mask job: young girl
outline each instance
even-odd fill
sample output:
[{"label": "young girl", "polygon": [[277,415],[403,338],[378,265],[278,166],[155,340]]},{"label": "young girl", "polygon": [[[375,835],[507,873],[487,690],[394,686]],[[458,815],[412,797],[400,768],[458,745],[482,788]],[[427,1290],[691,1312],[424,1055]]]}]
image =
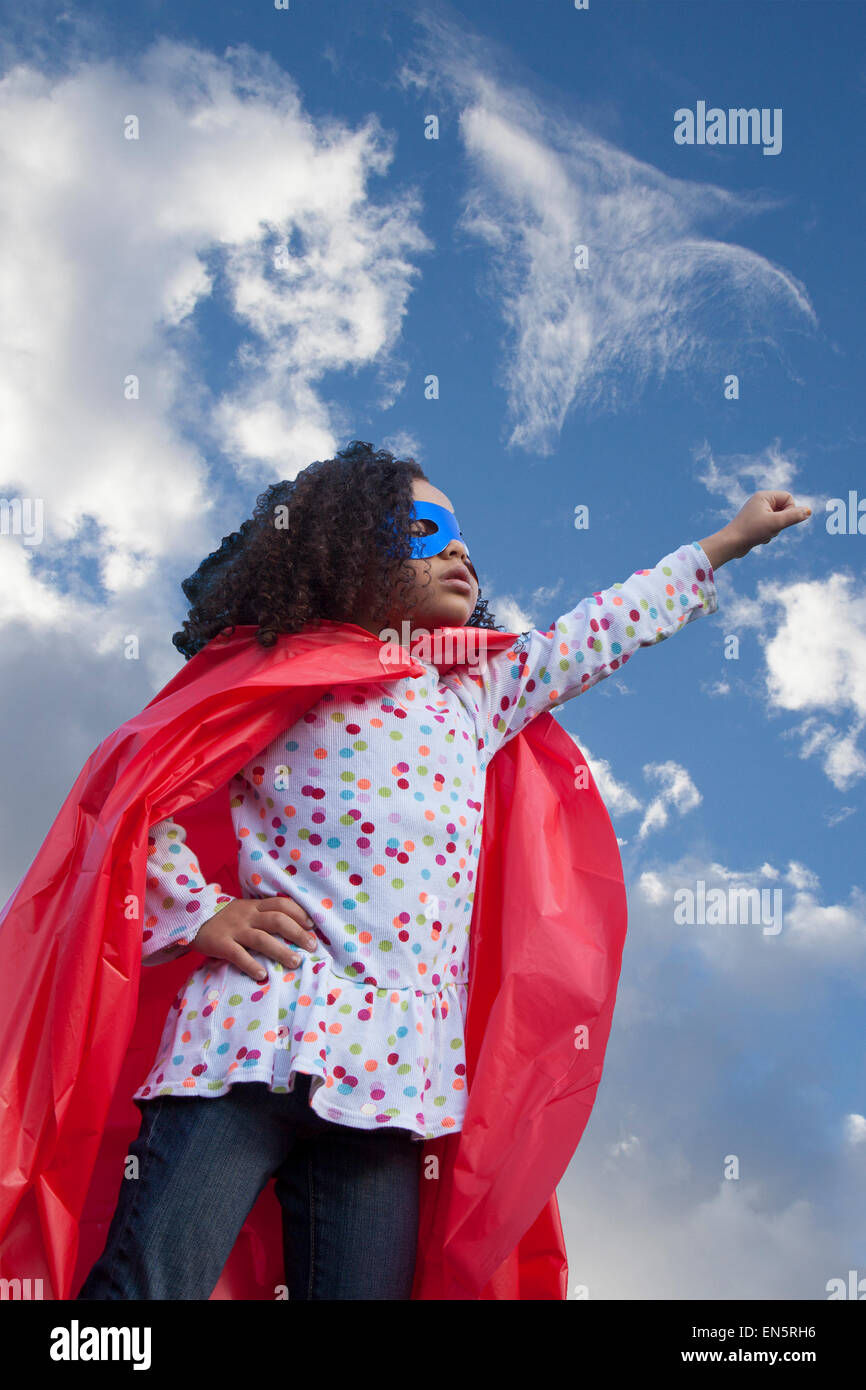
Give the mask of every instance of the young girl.
[{"label": "young girl", "polygon": [[[787,494],[759,493],[714,537],[684,544],[625,582],[583,600],[547,630],[527,632],[513,650],[486,656],[480,681],[459,664],[444,676],[421,656],[425,675],[330,691],[235,774],[230,786],[242,898],[206,882],[182,827],[170,819],[151,826],[143,957],[151,966],[195,947],[207,957],[183,987],[183,1006],[170,1009],[154,1064],[133,1097],[143,1117],[133,1151],[140,1160],[139,1180],[123,1184],[104,1251],[79,1291],[78,1299],[208,1299],[255,1199],[272,1176],[282,1211],[286,1279],[291,1299],[409,1299],[417,1250],[419,1162],[424,1140],[460,1130],[467,1100],[464,1028],[468,990],[469,932],[488,761],[530,720],[621,668],[640,646],[654,645],[717,604],[713,570],[809,514]],[[440,627],[495,628],[449,499],[414,464],[355,441],[337,456],[265,491],[253,516],[182,585],[193,606],[175,644],[188,660],[226,627],[254,623],[261,646],[327,617],[381,636],[408,620],[413,635]]]}]

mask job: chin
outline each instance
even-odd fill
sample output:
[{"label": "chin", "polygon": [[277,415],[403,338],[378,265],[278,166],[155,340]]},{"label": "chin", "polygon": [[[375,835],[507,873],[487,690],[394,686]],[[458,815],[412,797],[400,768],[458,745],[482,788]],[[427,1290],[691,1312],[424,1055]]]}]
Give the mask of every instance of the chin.
[{"label": "chin", "polygon": [[442,615],[439,619],[437,625],[446,626],[465,626],[474,608],[474,603],[471,608],[467,608],[467,603],[453,604],[453,611],[446,613],[446,609],[443,605]]},{"label": "chin", "polygon": [[458,627],[465,626],[474,608],[468,610],[465,603],[456,603],[452,605],[447,603],[429,613],[415,615],[413,622],[419,626],[431,630],[440,627]]}]

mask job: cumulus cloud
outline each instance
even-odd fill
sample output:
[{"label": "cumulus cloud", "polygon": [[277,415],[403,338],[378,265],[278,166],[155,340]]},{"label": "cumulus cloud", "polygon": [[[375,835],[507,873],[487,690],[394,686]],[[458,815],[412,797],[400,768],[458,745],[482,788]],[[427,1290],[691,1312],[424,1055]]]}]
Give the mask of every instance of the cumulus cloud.
[{"label": "cumulus cloud", "polygon": [[[757,632],[764,661],[764,696],[770,711],[810,711],[796,725],[782,731],[782,738],[798,740],[801,759],[819,757],[825,775],[840,792],[866,776],[866,755],[857,742],[866,721],[866,606],[858,576],[836,570],[817,579],[799,578],[793,582],[761,578],[754,593],[739,592],[726,574],[725,632],[740,636],[745,628]],[[812,525],[825,511],[829,495],[805,493],[795,485],[800,466],[795,450],[784,450],[777,438],[761,452],[715,458],[706,440],[694,453],[700,468],[699,479],[708,491],[725,498],[716,520],[728,520],[755,491],[770,489],[790,492],[799,504],[813,507]],[[785,556],[789,545],[799,545],[812,533],[808,524],[785,529],[769,546],[756,546],[742,562],[739,574],[748,579],[755,565],[763,566]],[[833,825],[855,810],[850,807],[825,817]],[[729,682],[706,687],[708,694],[729,693]]]},{"label": "cumulus cloud", "polygon": [[835,573],[822,580],[796,582],[783,586],[767,586],[761,593],[762,601],[778,604],[783,609],[780,623],[765,647],[768,695],[775,706],[789,711],[819,707],[831,711],[853,710],[861,719],[866,716],[866,597],[851,576]]},{"label": "cumulus cloud", "polygon": [[[820,887],[819,876],[804,865],[796,861],[789,861],[788,870],[785,876],[795,889],[801,892],[815,890]],[[759,872],[766,875],[768,866],[763,866]]]},{"label": "cumulus cloud", "polygon": [[588,1288],[589,1299],[682,1300],[797,1298],[824,1298],[826,1280],[840,1273],[839,1243],[821,1225],[822,1212],[810,1201],[796,1197],[781,1209],[773,1210],[761,1185],[751,1182],[718,1180],[713,1191],[701,1199],[677,1201],[671,1182],[671,1171],[657,1161],[641,1169],[638,1189],[605,1166],[605,1184],[585,1180],[582,1193],[577,1182],[560,1185],[559,1198],[569,1255],[569,1297],[576,1298],[579,1284]]},{"label": "cumulus cloud", "polygon": [[[98,57],[103,45],[83,20],[65,24],[62,52],[53,29],[30,61],[6,50],[0,89],[0,149],[5,174],[0,226],[2,341],[0,345],[0,494],[6,502],[33,499],[43,506],[44,534],[37,544],[4,518],[0,555],[7,727],[27,730],[28,749],[12,734],[3,760],[8,785],[26,788],[19,804],[1,807],[7,893],[20,877],[21,854],[37,847],[72,778],[97,743],[177,672],[178,658],[168,639],[184,612],[177,582],[252,510],[257,491],[337,449],[357,429],[322,384],[329,373],[366,370],[383,399],[394,397],[406,372],[396,350],[419,259],[432,246],[420,227],[420,201],[412,188],[382,181],[393,161],[394,140],[374,116],[351,123],[331,113],[314,118],[305,108],[295,79],[267,56],[240,45],[221,55],[166,38],[127,56]],[[63,672],[64,718],[57,721],[57,671]],[[136,637],[135,659],[126,659],[128,636]]]},{"label": "cumulus cloud", "polygon": [[806,716],[781,734],[783,738],[798,740],[801,759],[819,757],[825,775],[840,792],[866,776],[866,756],[857,742],[866,721],[866,599],[855,576],[837,570],[819,579],[801,578],[788,583],[762,578],[753,597],[733,596],[727,606],[727,631],[757,630],[764,660],[764,695],[770,711],[801,712]]},{"label": "cumulus cloud", "polygon": [[845,1117],[845,1131],[846,1143],[852,1148],[866,1148],[866,1117],[859,1113],[851,1113]]},{"label": "cumulus cloud", "polygon": [[[783,873],[766,863],[750,868],[735,868],[689,856],[668,867],[646,866],[638,872],[636,892],[650,914],[657,940],[683,941],[714,969],[737,979],[740,998],[761,996],[769,1003],[789,994],[799,996],[810,989],[826,990],[832,977],[846,978],[847,972],[866,960],[866,896],[857,885],[851,887],[847,902],[822,903],[820,878],[805,865],[791,860]],[[718,907],[715,917],[709,905],[715,892]],[[688,902],[694,906],[687,918]]]},{"label": "cumulus cloud", "polygon": [[[861,1209],[866,1120],[850,1101],[858,1096],[856,1070],[838,1066],[837,996],[828,997],[831,979],[862,990],[866,899],[853,887],[846,902],[822,905],[823,885],[808,864],[737,866],[692,854],[672,864],[648,863],[629,888],[629,928],[602,1084],[586,1133],[557,1190],[569,1256],[570,1297],[584,1284],[591,1299],[825,1299],[828,1282],[856,1265],[859,1232],[850,1214]],[[701,879],[710,888],[782,886],[786,909],[783,930],[777,937],[765,937],[759,925],[680,925],[674,921],[673,894]]]},{"label": "cumulus cloud", "polygon": [[[333,117],[316,121],[306,112],[293,78],[267,57],[241,45],[220,56],[164,38],[130,61],[80,59],[69,71],[48,73],[18,62],[0,80],[0,125],[5,187],[1,225],[3,337],[0,376],[4,491],[46,499],[45,541],[29,555],[8,535],[0,547],[0,585],[24,622],[45,626],[76,619],[83,642],[98,624],[141,631],[158,607],[166,557],[209,551],[217,489],[210,457],[220,453],[252,496],[275,477],[291,477],[315,458],[332,456],[348,422],[321,390],[325,373],[369,367],[392,395],[401,369],[390,359],[417,269],[411,261],[431,246],[419,225],[419,201],[411,189],[370,191],[370,182],[390,168],[394,144],[373,115],[353,128]],[[221,372],[207,368],[207,339],[220,339]],[[81,566],[64,582],[65,602],[56,571]]]}]

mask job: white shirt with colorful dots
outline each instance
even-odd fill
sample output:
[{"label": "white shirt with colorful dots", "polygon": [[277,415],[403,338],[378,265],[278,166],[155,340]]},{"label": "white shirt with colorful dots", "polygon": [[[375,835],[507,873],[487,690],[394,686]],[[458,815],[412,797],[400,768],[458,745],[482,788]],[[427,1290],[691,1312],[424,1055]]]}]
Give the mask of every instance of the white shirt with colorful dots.
[{"label": "white shirt with colorful dots", "polygon": [[[261,985],[230,963],[210,957],[193,972],[170,1008],[154,1065],[134,1096],[140,1100],[164,1095],[220,1097],[236,1082],[265,1082],[273,1092],[293,1090],[295,1072],[311,1074],[310,1104],[323,1118],[356,1128],[405,1128],[421,1141],[460,1130],[467,1099],[464,1029],[468,992],[469,933],[481,836],[486,768],[492,755],[540,712],[555,707],[621,668],[638,648],[655,644],[718,605],[713,571],[698,541],[669,553],[658,565],[586,598],[543,633],[533,629],[508,649],[487,655],[479,673],[460,667],[443,676],[426,660],[424,675],[330,691],[237,773],[230,783],[231,813],[238,842],[238,875],[244,898],[288,894],[307,910],[315,923],[316,950],[298,947],[303,963],[293,970],[257,953],[268,974]],[[150,965],[189,949],[199,926],[233,898],[205,881],[182,827],[168,819],[150,829],[143,956]]]}]

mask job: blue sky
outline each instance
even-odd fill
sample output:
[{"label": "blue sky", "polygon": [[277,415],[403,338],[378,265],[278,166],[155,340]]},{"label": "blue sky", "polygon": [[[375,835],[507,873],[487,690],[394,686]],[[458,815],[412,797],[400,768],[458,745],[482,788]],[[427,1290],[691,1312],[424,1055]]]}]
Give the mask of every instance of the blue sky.
[{"label": "blue sky", "polygon": [[[558,712],[589,760],[621,841],[631,920],[605,1073],[589,1128],[559,1189],[573,1284],[587,1284],[591,1298],[813,1298],[853,1267],[866,1277],[866,1053],[862,1030],[866,928],[861,821],[866,770],[866,603],[862,590],[864,535],[828,531],[827,501],[863,490],[862,181],[855,151],[862,138],[866,23],[863,4],[608,0],[409,5],[292,0],[289,7],[182,3],[6,8],[0,78],[2,315],[0,496],[44,499],[44,538],[1,537],[4,738],[0,899],[12,893],[92,747],[151,698],[181,663],[170,639],[186,613],[179,581],[251,512],[257,491],[358,438],[417,459],[453,502],[493,612],[511,631],[544,628],[584,597],[721,528],[756,489],[780,488],[814,509],[811,520],[718,570],[719,608]],[[697,882],[782,890],[784,928],[770,936],[758,924],[677,926],[672,894]],[[781,146],[675,143],[675,111],[700,104],[782,111]],[[273,269],[278,244],[289,247],[291,274]],[[126,374],[139,376],[139,400],[123,399]],[[589,268],[574,268],[574,245],[589,246]],[[573,527],[577,504],[589,506],[589,529]],[[738,375],[739,399],[724,398],[726,374]],[[123,658],[126,635],[139,638],[138,660]],[[723,1178],[728,1154],[739,1157],[739,1179]],[[424,398],[428,375],[439,377],[439,399]],[[123,139],[128,116],[138,117],[139,139]]]}]

